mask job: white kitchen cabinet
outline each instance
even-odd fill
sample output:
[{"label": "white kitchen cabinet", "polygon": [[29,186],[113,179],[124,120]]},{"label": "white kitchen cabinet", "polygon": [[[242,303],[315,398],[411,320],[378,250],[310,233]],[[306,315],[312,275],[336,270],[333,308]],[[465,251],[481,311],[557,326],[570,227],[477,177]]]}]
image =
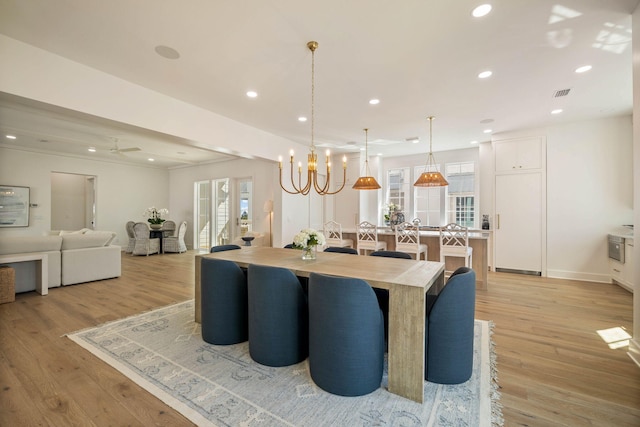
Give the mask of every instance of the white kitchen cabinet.
[{"label": "white kitchen cabinet", "polygon": [[494,141],[495,171],[498,173],[505,172],[510,173],[535,169],[542,169],[544,164],[543,160],[544,152],[544,148],[543,139],[539,137],[534,137],[530,138],[523,138],[515,140]]},{"label": "white kitchen cabinet", "polygon": [[617,260],[609,259],[610,271],[611,277],[613,281],[631,292],[634,292],[634,282],[633,278],[634,270],[634,238],[625,238],[625,263],[621,263]]},{"label": "white kitchen cabinet", "polygon": [[544,205],[542,176],[539,172],[520,174],[504,174],[495,176],[495,210],[494,233],[495,256],[494,261],[496,271],[509,271],[540,275],[543,270],[544,224],[543,219]]}]

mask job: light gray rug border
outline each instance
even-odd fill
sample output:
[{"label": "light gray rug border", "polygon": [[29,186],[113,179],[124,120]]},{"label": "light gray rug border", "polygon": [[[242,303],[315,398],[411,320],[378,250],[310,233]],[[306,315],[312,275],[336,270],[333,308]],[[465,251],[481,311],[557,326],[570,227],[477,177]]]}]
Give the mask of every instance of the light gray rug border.
[{"label": "light gray rug border", "polygon": [[[192,299],[156,308],[140,313],[63,335],[71,340],[123,374],[129,379],[159,399],[197,425],[205,427],[218,427],[218,425],[191,408],[175,397],[161,389],[115,358],[82,339],[80,335],[89,331],[128,321],[157,311],[169,309],[184,305],[192,305],[195,301]],[[504,426],[497,374],[497,363],[495,351],[495,344],[492,339],[494,322],[475,319],[475,322],[479,323],[482,331],[481,336],[481,358],[480,393],[484,396],[489,396],[489,399],[482,399],[479,407],[480,423],[478,427]],[[435,426],[433,418],[427,427]],[[280,420],[284,423],[294,426],[284,420]]]}]

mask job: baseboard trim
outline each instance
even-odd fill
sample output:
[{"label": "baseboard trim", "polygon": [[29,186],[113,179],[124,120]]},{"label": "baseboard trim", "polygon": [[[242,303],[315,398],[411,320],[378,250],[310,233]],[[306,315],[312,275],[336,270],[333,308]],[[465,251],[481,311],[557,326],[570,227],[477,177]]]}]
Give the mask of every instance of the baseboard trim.
[{"label": "baseboard trim", "polygon": [[582,272],[559,270],[547,269],[547,277],[553,278],[566,279],[585,281],[591,282],[604,283],[611,283],[611,278],[609,274],[586,273]]}]

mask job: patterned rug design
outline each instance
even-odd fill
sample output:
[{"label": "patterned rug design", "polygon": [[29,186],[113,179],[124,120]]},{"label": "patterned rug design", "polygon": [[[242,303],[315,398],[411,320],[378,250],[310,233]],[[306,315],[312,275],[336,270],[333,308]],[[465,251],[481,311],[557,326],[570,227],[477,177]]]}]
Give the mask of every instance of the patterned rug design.
[{"label": "patterned rug design", "polygon": [[495,358],[490,337],[492,325],[488,322],[475,320],[474,371],[471,380],[459,385],[439,385],[425,382],[425,404],[419,404],[387,392],[387,368],[380,388],[367,396],[355,397],[334,396],[318,388],[310,378],[307,361],[288,367],[274,368],[258,364],[249,357],[248,343],[226,346],[215,346],[202,341],[199,324],[194,323],[194,301],[191,300],[71,334],[67,336],[200,426],[386,426],[472,426],[485,427],[502,424],[501,410],[495,377]]}]

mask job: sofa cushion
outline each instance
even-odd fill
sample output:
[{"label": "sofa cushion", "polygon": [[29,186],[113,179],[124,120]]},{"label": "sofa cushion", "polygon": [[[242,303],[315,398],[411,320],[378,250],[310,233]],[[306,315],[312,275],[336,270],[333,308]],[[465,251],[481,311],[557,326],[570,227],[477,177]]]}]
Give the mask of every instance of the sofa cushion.
[{"label": "sofa cushion", "polygon": [[109,232],[97,232],[89,234],[71,234],[62,236],[62,250],[78,249],[96,247],[107,246],[113,239],[115,233]]},{"label": "sofa cushion", "polygon": [[88,231],[92,231],[86,228],[84,228],[82,229],[73,231],[61,230],[59,233],[60,236],[68,235],[73,234],[84,234]]},{"label": "sofa cushion", "polygon": [[86,235],[102,235],[106,237],[110,237],[103,246],[109,246],[113,241],[116,237],[116,233],[115,232],[105,231],[87,230],[83,233]]},{"label": "sofa cushion", "polygon": [[60,251],[62,242],[62,238],[59,236],[9,236],[0,238],[0,255],[26,253],[37,252]]}]

